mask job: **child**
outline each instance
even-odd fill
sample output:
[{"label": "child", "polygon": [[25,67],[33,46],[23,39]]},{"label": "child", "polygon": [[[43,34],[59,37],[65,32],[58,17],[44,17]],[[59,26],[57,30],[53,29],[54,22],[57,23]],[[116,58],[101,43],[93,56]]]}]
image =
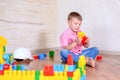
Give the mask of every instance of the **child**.
[{"label": "child", "polygon": [[[98,48],[94,47],[88,48],[89,46],[90,39],[88,37],[87,39],[83,45],[81,43],[81,39],[77,37],[78,32],[82,31],[80,29],[80,28],[82,21],[82,17],[79,13],[75,12],[71,12],[68,16],[68,22],[69,28],[64,31],[60,37],[60,39],[61,47],[63,48],[60,53],[60,54],[62,58],[60,58],[64,61],[62,62],[66,62],[67,60],[68,53],[69,54],[71,54],[75,63],[77,63],[77,62],[79,58],[79,56],[83,55],[87,56],[86,57],[87,64],[91,66],[91,67],[95,67],[95,57],[97,56],[98,52]],[[86,48],[88,49],[83,50],[82,51],[82,46],[84,46]]]},{"label": "child", "polygon": [[26,48],[19,48],[15,50],[13,54],[13,57],[16,63],[19,64],[29,64],[32,60],[33,59],[32,56],[31,52]]}]

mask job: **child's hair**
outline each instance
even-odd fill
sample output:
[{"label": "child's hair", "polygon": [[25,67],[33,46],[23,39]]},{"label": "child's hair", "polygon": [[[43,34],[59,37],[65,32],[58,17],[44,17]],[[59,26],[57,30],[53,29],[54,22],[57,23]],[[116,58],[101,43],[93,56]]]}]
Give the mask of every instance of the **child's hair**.
[{"label": "child's hair", "polygon": [[82,21],[82,16],[77,12],[71,12],[68,16],[68,20],[71,20],[73,18],[77,18]]}]

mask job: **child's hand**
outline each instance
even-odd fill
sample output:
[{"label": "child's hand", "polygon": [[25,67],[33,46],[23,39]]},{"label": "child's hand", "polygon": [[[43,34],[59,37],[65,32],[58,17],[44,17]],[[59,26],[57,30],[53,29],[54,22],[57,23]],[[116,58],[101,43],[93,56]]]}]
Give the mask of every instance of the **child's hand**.
[{"label": "child's hand", "polygon": [[87,47],[85,48],[89,47],[90,41],[90,40],[91,39],[87,38],[84,43],[83,45],[85,46],[83,47]]},{"label": "child's hand", "polygon": [[81,42],[81,38],[77,38],[75,41],[77,44]]}]

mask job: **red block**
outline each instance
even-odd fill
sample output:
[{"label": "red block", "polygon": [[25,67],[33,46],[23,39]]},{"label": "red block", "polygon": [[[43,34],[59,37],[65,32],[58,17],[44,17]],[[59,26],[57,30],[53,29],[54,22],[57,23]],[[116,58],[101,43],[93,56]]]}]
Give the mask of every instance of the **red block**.
[{"label": "red block", "polygon": [[0,75],[4,75],[4,70],[0,70]]},{"label": "red block", "polygon": [[67,76],[69,77],[73,77],[73,72],[67,72]]},{"label": "red block", "polygon": [[102,60],[102,56],[101,55],[97,55],[96,58],[97,61],[101,61]]},{"label": "red block", "polygon": [[9,64],[4,64],[4,70],[9,70],[10,66]]},{"label": "red block", "polygon": [[52,65],[50,66],[46,65],[44,68],[44,76],[54,76],[54,70]]},{"label": "red block", "polygon": [[34,55],[34,59],[37,60],[39,58],[38,55]]},{"label": "red block", "polygon": [[69,54],[67,60],[67,64],[69,65],[73,65],[73,59],[71,54]]},{"label": "red block", "polygon": [[82,42],[82,45],[84,45],[85,41],[89,38],[85,36],[82,38],[81,44]]}]

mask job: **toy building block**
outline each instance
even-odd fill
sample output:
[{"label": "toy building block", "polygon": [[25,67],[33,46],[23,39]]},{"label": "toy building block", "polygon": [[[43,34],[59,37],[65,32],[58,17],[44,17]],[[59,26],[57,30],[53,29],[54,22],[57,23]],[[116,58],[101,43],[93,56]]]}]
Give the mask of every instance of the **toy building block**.
[{"label": "toy building block", "polygon": [[39,70],[36,70],[35,75],[35,80],[39,80],[40,72]]},{"label": "toy building block", "polygon": [[34,55],[34,59],[36,60],[39,59],[38,55]]},{"label": "toy building block", "polygon": [[78,32],[78,38],[81,38],[82,39],[81,44],[84,45],[86,40],[89,38],[84,34],[86,33],[83,32]]},{"label": "toy building block", "polygon": [[73,72],[67,72],[67,76],[69,77],[73,77]]},{"label": "toy building block", "polygon": [[9,70],[10,66],[9,64],[4,64],[4,70]]},{"label": "toy building block", "polygon": [[21,70],[21,65],[19,63],[17,66],[17,70]]},{"label": "toy building block", "polygon": [[73,59],[71,54],[69,54],[67,60],[67,65],[73,65]]},{"label": "toy building block", "polygon": [[49,57],[53,58],[54,56],[54,51],[49,51]]},{"label": "toy building block", "polygon": [[4,75],[4,70],[0,70],[0,76],[3,75]]},{"label": "toy building block", "polygon": [[44,76],[53,76],[54,75],[54,71],[53,66],[48,66],[47,64],[44,68]]},{"label": "toy building block", "polygon": [[46,54],[45,53],[42,53],[38,54],[38,56],[40,60],[44,60],[46,58]]},{"label": "toy building block", "polygon": [[96,58],[97,61],[102,61],[102,56],[101,55],[97,55]]},{"label": "toy building block", "polygon": [[0,36],[0,46],[3,46],[7,44],[7,40],[4,36]]},{"label": "toy building block", "polygon": [[68,65],[68,72],[73,72],[75,69],[74,65]]}]

